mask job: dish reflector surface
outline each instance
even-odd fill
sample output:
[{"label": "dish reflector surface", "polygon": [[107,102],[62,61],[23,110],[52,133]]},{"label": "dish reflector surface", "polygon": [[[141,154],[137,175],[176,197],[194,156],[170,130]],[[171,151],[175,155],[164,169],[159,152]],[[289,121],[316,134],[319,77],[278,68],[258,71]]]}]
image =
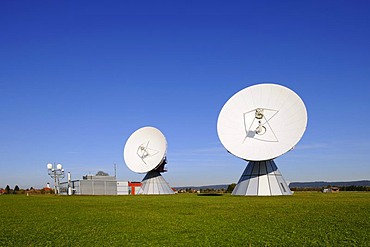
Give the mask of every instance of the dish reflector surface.
[{"label": "dish reflector surface", "polygon": [[273,159],[289,151],[296,145],[303,135],[305,131],[307,123],[307,112],[303,101],[297,94],[288,88],[280,85],[279,84],[258,84],[244,89],[238,92],[227,101],[220,112],[217,124],[218,135],[221,142],[228,151],[240,158],[251,161],[259,161]]},{"label": "dish reflector surface", "polygon": [[135,172],[140,173],[145,173],[150,171],[158,167],[164,161],[166,154],[167,147],[167,143],[165,138],[161,131],[153,127],[143,127],[134,132],[128,139],[125,145],[124,150],[124,158],[125,162],[129,169]]}]

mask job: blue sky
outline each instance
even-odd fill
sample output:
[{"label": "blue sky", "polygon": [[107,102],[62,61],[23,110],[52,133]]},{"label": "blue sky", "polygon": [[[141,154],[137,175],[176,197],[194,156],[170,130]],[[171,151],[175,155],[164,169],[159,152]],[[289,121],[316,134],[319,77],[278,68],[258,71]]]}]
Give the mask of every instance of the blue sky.
[{"label": "blue sky", "polygon": [[370,70],[370,1],[129,1],[91,1],[1,1],[0,9],[0,186],[41,187],[52,181],[47,174],[46,163],[51,162],[62,163],[66,171],[70,171],[74,180],[101,170],[113,175],[116,163],[118,180],[140,181],[145,175],[131,172],[123,162],[122,151],[127,138],[137,129],[144,126],[155,126],[163,132],[168,142],[168,172],[163,175],[172,186],[219,184],[236,182],[246,166],[245,162],[227,153],[218,139],[216,127],[219,112],[226,101],[241,89],[262,82],[275,82],[290,88],[299,94],[306,104],[309,119],[306,133],[294,150],[276,159],[276,163],[287,181],[342,181],[370,179],[370,128],[369,124]]}]

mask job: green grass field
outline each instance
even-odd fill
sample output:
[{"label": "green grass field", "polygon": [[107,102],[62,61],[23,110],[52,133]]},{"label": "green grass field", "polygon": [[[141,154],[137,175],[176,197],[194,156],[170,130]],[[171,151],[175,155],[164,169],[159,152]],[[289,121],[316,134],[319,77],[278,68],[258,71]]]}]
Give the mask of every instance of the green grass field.
[{"label": "green grass field", "polygon": [[16,195],[0,195],[1,218],[0,229],[0,246],[370,246],[370,193],[350,192],[341,192],[337,194],[312,193],[297,193],[292,196],[274,197],[241,197],[228,195],[218,196],[198,196],[194,194],[181,194],[170,196],[68,196],[40,195],[36,196]]}]

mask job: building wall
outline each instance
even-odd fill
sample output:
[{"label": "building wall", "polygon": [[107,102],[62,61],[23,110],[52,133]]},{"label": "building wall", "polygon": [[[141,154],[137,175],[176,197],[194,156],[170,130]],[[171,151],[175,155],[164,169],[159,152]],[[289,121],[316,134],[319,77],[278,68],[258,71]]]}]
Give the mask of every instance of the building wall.
[{"label": "building wall", "polygon": [[111,181],[91,180],[80,180],[80,194],[83,195],[117,195],[117,183],[115,180]]},{"label": "building wall", "polygon": [[129,195],[129,190],[128,183],[129,185],[128,181],[117,181],[117,195]]},{"label": "building wall", "polygon": [[[105,180],[101,178],[97,179],[92,178],[87,178],[87,179],[71,181],[73,195],[129,195],[129,181],[116,181],[115,179],[111,179]],[[62,195],[67,195],[68,187],[68,182],[61,182],[60,185],[60,190]]]}]

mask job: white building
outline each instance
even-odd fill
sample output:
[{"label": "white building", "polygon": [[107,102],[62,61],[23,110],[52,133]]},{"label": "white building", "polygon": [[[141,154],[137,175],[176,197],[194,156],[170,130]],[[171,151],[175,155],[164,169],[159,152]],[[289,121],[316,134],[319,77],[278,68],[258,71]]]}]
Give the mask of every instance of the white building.
[{"label": "white building", "polygon": [[72,194],[75,195],[128,195],[129,191],[128,182],[126,181],[117,181],[115,176],[99,176],[85,175],[82,180],[75,180],[68,182],[64,182],[60,183],[60,194],[68,195],[68,187],[70,186],[72,189]]}]

